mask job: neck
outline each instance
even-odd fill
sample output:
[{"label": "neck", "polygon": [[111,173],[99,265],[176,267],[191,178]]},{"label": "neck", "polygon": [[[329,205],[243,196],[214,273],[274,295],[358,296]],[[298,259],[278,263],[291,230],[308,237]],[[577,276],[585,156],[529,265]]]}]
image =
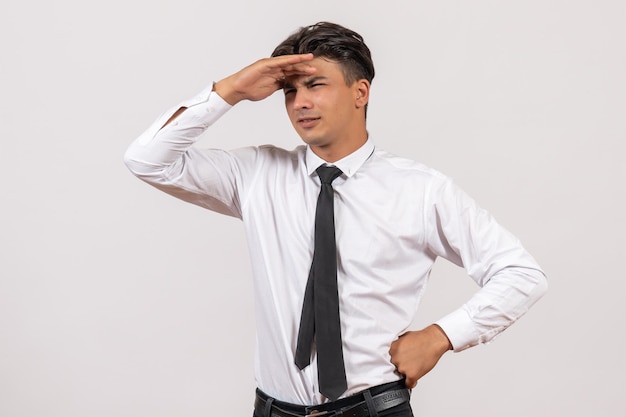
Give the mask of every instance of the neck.
[{"label": "neck", "polygon": [[367,130],[362,134],[357,136],[353,139],[325,145],[316,145],[310,144],[311,150],[320,158],[329,163],[333,163],[353,153],[366,143],[368,137]]}]

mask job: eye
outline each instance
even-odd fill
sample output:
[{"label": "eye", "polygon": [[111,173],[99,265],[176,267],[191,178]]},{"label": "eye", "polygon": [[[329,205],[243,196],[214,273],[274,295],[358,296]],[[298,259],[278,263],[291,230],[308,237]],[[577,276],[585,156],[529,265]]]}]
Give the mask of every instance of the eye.
[{"label": "eye", "polygon": [[283,91],[284,91],[284,95],[286,96],[295,92],[295,88],[284,88]]},{"label": "eye", "polygon": [[324,83],[315,83],[313,84],[312,85],[311,83],[310,88],[314,88],[319,87],[325,85]]}]

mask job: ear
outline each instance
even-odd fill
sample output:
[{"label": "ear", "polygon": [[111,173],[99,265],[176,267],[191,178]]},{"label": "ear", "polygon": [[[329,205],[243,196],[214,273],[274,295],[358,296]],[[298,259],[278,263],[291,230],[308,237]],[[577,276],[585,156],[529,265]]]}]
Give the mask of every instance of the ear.
[{"label": "ear", "polygon": [[354,87],[355,94],[355,104],[356,108],[361,108],[366,106],[369,100],[370,84],[368,80],[364,79],[360,79],[355,82],[355,89]]}]

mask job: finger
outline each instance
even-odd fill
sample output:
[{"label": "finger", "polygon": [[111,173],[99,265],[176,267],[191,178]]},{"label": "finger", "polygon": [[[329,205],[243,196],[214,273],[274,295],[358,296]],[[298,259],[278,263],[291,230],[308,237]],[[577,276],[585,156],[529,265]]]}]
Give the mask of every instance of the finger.
[{"label": "finger", "polygon": [[280,68],[291,65],[296,64],[303,62],[310,61],[315,58],[311,52],[307,54],[302,54],[284,55],[273,57],[268,59],[268,64],[272,67],[276,67]]},{"label": "finger", "polygon": [[314,56],[311,54],[306,54],[302,55],[294,55],[271,58],[266,62],[267,68],[272,72],[276,72],[286,76],[297,75],[306,75],[315,72],[315,68],[308,63],[310,57]]},{"label": "finger", "polygon": [[283,80],[285,78],[307,76],[313,75],[316,71],[316,69],[312,67],[310,68],[304,68],[300,69],[286,70],[282,72],[282,76]]}]

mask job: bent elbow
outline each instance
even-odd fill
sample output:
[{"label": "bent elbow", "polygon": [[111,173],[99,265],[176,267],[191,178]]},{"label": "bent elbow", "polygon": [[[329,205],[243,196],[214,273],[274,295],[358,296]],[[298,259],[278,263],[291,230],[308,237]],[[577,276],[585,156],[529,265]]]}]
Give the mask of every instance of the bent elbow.
[{"label": "bent elbow", "polygon": [[142,171],[141,167],[142,165],[138,159],[133,145],[128,147],[123,156],[123,161],[125,165],[133,175],[140,177],[142,175]]},{"label": "bent elbow", "polygon": [[163,174],[163,166],[155,162],[151,162],[142,156],[141,148],[139,150],[136,144],[132,144],[126,151],[123,156],[123,162],[131,173],[135,176],[147,182],[151,183],[157,181]]}]

